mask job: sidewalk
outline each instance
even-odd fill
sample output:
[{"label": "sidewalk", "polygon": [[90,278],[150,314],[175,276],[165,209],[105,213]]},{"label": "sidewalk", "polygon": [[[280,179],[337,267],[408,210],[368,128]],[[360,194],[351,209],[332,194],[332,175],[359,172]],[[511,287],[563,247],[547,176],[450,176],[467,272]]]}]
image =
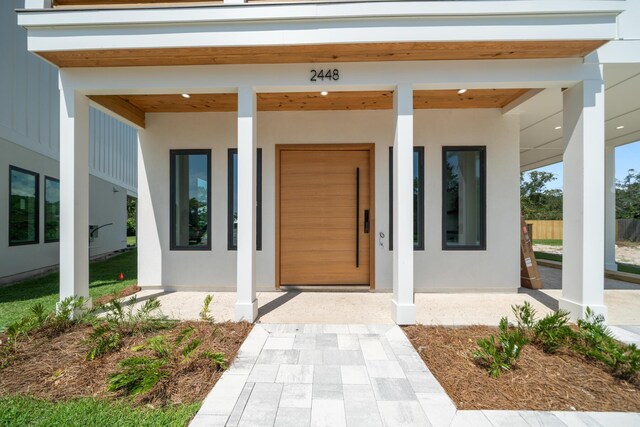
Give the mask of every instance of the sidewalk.
[{"label": "sidewalk", "polygon": [[366,427],[385,426],[491,426],[613,426],[620,427],[640,425],[640,413],[539,412],[535,411],[458,411],[436,379],[430,372],[401,329],[396,325],[328,324],[257,324],[247,338],[231,368],[223,375],[206,399],[192,423],[191,427],[212,426],[362,426]]}]

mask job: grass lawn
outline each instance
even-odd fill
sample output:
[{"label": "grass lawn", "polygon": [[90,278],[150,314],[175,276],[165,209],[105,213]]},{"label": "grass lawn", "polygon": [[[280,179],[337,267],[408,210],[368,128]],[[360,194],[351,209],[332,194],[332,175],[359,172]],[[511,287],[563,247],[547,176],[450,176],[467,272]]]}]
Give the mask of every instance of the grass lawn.
[{"label": "grass lawn", "polygon": [[[48,310],[53,310],[59,298],[59,273],[53,273],[46,276],[28,280],[6,287],[0,288],[0,329],[27,314],[31,306],[39,302],[43,304]],[[106,260],[93,262],[89,266],[90,280],[90,296],[94,298],[114,293],[137,282],[137,251],[129,251]],[[117,277],[121,271],[126,279],[120,282]]]},{"label": "grass lawn", "polygon": [[534,252],[536,259],[553,261],[562,262],[562,255],[542,252],[536,252],[538,251]]},{"label": "grass lawn", "polygon": [[562,240],[550,239],[533,239],[533,244],[547,245],[554,246],[562,246],[563,242]]},{"label": "grass lawn", "polygon": [[[629,264],[617,263],[619,273],[622,272],[640,275],[640,266],[633,265]],[[558,254],[554,254],[541,252],[534,252],[536,259],[543,260],[548,260],[553,261],[562,262],[562,255]]]},{"label": "grass lawn", "polygon": [[88,398],[54,403],[28,397],[11,397],[0,397],[0,425],[5,426],[14,425],[27,426],[76,426],[80,427],[89,426],[95,427],[152,426],[184,426],[189,419],[194,416],[201,404],[179,405],[162,409],[134,408],[123,403],[114,403]]},{"label": "grass lawn", "polygon": [[137,236],[127,236],[127,247],[132,247],[136,246],[137,242]]}]

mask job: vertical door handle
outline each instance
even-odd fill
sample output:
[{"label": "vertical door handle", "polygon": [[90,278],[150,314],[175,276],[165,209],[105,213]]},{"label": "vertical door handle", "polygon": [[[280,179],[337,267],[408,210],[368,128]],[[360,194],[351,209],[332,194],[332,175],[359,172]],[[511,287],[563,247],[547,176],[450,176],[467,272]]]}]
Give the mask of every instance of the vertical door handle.
[{"label": "vertical door handle", "polygon": [[365,209],[367,210],[364,210],[364,233],[367,234],[369,233],[369,222],[370,224],[369,217],[369,209]]},{"label": "vertical door handle", "polygon": [[360,176],[360,172],[359,168],[356,168],[356,268],[359,268],[359,197],[360,193],[359,188]]}]

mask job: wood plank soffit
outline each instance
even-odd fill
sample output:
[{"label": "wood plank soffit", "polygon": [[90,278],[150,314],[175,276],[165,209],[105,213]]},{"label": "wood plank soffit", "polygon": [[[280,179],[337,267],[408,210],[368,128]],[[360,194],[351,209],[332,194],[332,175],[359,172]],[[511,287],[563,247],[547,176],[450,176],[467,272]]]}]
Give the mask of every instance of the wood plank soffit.
[{"label": "wood plank soffit", "polygon": [[[213,94],[191,94],[189,99],[177,94],[145,95],[94,95],[90,97],[93,101],[144,128],[145,113],[219,112],[237,112],[237,95],[233,93],[215,93]],[[389,110],[393,108],[393,91],[357,91],[341,92],[337,91],[324,96],[317,92],[257,93],[257,111],[330,111],[353,110]],[[414,92],[414,108],[418,110],[423,109],[459,109],[482,108],[501,108],[526,93],[529,89],[473,89],[458,95],[457,90],[427,90]]]}]

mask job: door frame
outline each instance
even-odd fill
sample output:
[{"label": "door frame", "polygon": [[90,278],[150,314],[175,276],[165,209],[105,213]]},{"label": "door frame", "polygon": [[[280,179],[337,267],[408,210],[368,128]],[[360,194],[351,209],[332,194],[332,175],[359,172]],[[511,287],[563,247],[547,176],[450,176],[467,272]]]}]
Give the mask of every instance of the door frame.
[{"label": "door frame", "polygon": [[276,276],[275,285],[276,289],[280,289],[281,283],[280,256],[281,258],[280,219],[280,172],[281,152],[286,151],[369,151],[370,196],[370,222],[369,245],[369,286],[370,290],[375,290],[375,188],[375,144],[371,143],[348,143],[344,144],[328,143],[326,144],[275,144],[275,195],[276,199],[275,204],[275,272]]}]

